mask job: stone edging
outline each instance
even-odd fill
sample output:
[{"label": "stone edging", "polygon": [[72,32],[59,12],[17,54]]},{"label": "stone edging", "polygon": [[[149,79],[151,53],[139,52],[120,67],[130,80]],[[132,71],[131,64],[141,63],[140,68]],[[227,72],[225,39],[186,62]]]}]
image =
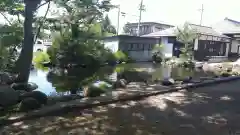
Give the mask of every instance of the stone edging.
[{"label": "stone edging", "polygon": [[42,109],[36,111],[30,112],[23,116],[15,119],[5,119],[0,121],[0,126],[3,126],[18,122],[25,120],[29,120],[31,119],[38,118],[46,116],[56,116],[57,114],[62,115],[68,112],[81,109],[87,109],[99,106],[102,106],[114,103],[127,101],[134,100],[140,100],[147,97],[154,96],[167,93],[176,92],[183,89],[190,89],[202,87],[212,85],[219,83],[224,83],[240,79],[240,76],[234,76],[230,77],[222,78],[217,78],[217,79],[204,82],[185,86],[181,87],[171,88],[164,90],[146,93],[142,93],[121,97],[99,97],[86,99],[80,100],[76,100],[75,102],[71,102],[61,103],[51,106],[42,108]]}]

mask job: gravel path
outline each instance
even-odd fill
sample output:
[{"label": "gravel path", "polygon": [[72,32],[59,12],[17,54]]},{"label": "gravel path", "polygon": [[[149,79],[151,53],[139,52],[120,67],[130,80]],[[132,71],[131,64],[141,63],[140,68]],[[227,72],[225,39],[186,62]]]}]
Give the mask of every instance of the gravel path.
[{"label": "gravel path", "polygon": [[36,120],[31,120],[13,124],[2,128],[0,134],[3,135],[66,135],[70,134],[75,135],[236,135],[240,134],[240,81],[233,81],[235,82],[221,84],[210,87],[198,88],[191,92],[182,91],[178,92],[155,96],[147,98],[138,102],[132,101],[114,104],[102,107],[98,107],[91,110],[84,110],[82,115],[80,111],[73,112],[60,117],[54,116],[41,118]]}]

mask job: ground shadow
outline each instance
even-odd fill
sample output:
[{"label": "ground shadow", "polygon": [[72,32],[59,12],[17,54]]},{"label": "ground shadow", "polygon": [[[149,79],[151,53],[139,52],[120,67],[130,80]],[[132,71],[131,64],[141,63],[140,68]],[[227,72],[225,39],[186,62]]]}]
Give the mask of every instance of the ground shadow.
[{"label": "ground shadow", "polygon": [[84,110],[82,115],[81,110],[79,110],[66,114],[63,116],[54,116],[48,117],[16,123],[10,126],[6,126],[1,129],[1,134],[13,134],[24,135],[33,134],[56,135],[66,135],[68,134],[85,135],[160,135],[225,135],[238,134],[240,130],[240,114],[239,116],[240,108],[239,104],[240,100],[239,92],[240,85],[240,81],[231,82],[215,85],[216,86],[198,88],[191,91],[183,91],[165,94],[146,98],[140,101],[131,101],[118,103],[86,110]]}]

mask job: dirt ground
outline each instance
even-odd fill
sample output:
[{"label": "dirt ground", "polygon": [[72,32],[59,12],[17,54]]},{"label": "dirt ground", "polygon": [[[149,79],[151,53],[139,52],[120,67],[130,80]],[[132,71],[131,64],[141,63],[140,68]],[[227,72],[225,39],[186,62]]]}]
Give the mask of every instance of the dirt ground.
[{"label": "dirt ground", "polygon": [[84,110],[84,114],[79,113],[82,111],[69,113],[61,117],[57,116],[46,117],[37,119],[20,122],[9,126],[2,127],[0,133],[2,135],[80,135],[236,135],[240,134],[240,81],[235,81],[209,87],[205,87],[192,90],[191,92],[183,91],[150,97],[140,101],[134,101],[124,102],[96,108],[89,110]]}]

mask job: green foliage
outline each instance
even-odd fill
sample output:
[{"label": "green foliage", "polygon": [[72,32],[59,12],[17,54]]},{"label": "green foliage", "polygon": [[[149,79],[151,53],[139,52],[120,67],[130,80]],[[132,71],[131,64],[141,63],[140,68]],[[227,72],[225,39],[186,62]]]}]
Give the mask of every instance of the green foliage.
[{"label": "green foliage", "polygon": [[177,28],[176,35],[178,41],[184,44],[184,47],[180,49],[181,53],[183,53],[179,56],[184,59],[193,60],[193,53],[194,41],[197,37],[197,32],[195,30],[191,29],[188,23],[185,23],[183,27],[184,28]]},{"label": "green foliage", "polygon": [[108,16],[107,15],[101,23],[102,25],[102,31],[104,36],[112,36],[117,34],[117,30],[116,29],[112,24]]},{"label": "green foliage", "polygon": [[18,56],[17,48],[20,48],[23,38],[23,33],[22,26],[19,24],[15,22],[13,22],[11,26],[9,25],[5,25],[0,27],[0,70],[12,70],[13,67],[16,60],[17,54]]},{"label": "green foliage", "polygon": [[48,22],[53,26],[53,30],[56,31],[53,37],[53,45],[49,48],[47,52],[50,57],[51,62],[58,65],[62,67],[73,64],[80,65],[86,65],[97,66],[102,63],[106,62],[107,57],[112,57],[109,50],[105,49],[103,45],[100,40],[104,35],[104,33],[109,32],[113,32],[109,18],[107,16],[104,20],[102,17],[104,11],[108,11],[111,7],[110,0],[96,1],[92,1],[86,0],[82,1],[76,0],[70,1],[54,0],[55,4],[59,7],[60,10],[66,10],[65,14],[61,17],[56,18],[48,19]]},{"label": "green foliage", "polygon": [[163,53],[164,45],[162,44],[156,44],[153,48],[152,55],[153,53],[153,60],[156,62],[161,62],[165,59],[165,55]]},{"label": "green foliage", "polygon": [[116,60],[124,62],[127,62],[128,60],[128,55],[121,51],[118,51],[114,53],[114,55],[116,59]]},{"label": "green foliage", "polygon": [[131,34],[131,30],[128,26],[128,23],[124,25],[123,29],[123,33],[129,35]]},{"label": "green foliage", "polygon": [[37,64],[40,64],[45,62],[49,62],[50,61],[49,56],[46,52],[42,52],[38,51],[39,52],[35,52],[34,55],[33,62]]},{"label": "green foliage", "polygon": [[74,39],[71,35],[66,32],[62,35],[60,35],[56,37],[54,37],[53,44],[48,50],[47,52],[50,57],[51,61],[55,64],[62,66],[65,66],[69,64],[73,64],[82,65],[82,64],[87,65],[97,66],[104,62],[106,57],[108,57],[106,55],[110,54],[110,51],[104,48],[104,46],[100,41],[93,39],[95,38],[90,39],[84,38],[79,37],[78,39]]}]

